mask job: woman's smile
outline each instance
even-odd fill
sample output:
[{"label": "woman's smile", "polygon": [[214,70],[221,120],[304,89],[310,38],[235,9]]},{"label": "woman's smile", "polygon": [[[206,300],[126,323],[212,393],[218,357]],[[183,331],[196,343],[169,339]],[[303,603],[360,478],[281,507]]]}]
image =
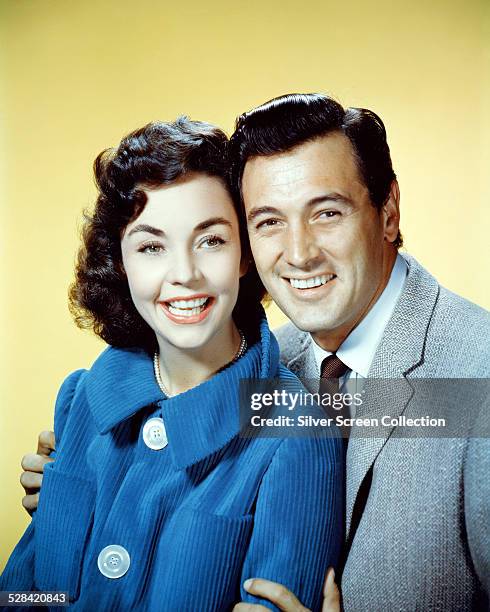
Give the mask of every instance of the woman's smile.
[{"label": "woman's smile", "polygon": [[215,298],[209,295],[200,295],[173,298],[169,300],[159,301],[158,303],[165,315],[172,321],[178,324],[193,324],[202,322],[207,317],[215,303]]}]

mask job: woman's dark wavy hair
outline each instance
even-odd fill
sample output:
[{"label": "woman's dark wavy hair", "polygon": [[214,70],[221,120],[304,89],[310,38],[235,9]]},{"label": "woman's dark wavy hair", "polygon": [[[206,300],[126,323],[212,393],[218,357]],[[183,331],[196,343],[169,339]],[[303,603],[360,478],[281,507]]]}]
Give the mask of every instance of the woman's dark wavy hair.
[{"label": "woman's dark wavy hair", "polygon": [[[92,330],[109,344],[118,347],[140,347],[152,353],[157,347],[154,332],[141,317],[134,306],[123,267],[120,241],[124,228],[142,212],[147,200],[144,188],[154,188],[171,183],[190,172],[197,172],[219,178],[229,190],[228,138],[224,132],[212,125],[182,117],[171,123],[158,122],[150,123],[124,137],[117,148],[105,150],[98,155],[94,163],[94,171],[98,195],[93,214],[85,214],[85,223],[82,230],[82,246],[79,250],[74,281],[69,290],[70,311],[79,327]],[[249,333],[256,329],[260,311],[260,302],[266,295],[250,254],[246,225],[240,204],[233,200],[239,220],[242,257],[250,261],[247,273],[241,278],[238,299],[233,314],[238,327]]]},{"label": "woman's dark wavy hair", "polygon": [[[273,99],[238,117],[233,135],[230,140],[231,174],[231,182],[237,198],[242,199],[241,185],[244,168],[248,159],[257,156],[266,156],[288,151],[298,145],[335,131],[342,132],[351,142],[355,155],[359,173],[369,191],[371,202],[379,211],[389,198],[391,183],[396,177],[392,164],[384,125],[380,117],[370,110],[361,108],[344,108],[332,98],[322,94],[312,93],[310,94],[288,94]],[[398,248],[402,246],[403,241],[400,231],[393,245]]]}]

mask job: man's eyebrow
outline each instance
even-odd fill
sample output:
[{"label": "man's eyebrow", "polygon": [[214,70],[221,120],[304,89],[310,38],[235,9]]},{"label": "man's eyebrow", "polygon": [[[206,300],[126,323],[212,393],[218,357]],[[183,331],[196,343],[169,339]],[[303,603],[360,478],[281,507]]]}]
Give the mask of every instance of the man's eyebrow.
[{"label": "man's eyebrow", "polygon": [[320,204],[324,202],[334,202],[349,205],[353,205],[353,201],[348,197],[335,192],[326,194],[313,198],[307,202],[307,206],[313,206],[317,204]]},{"label": "man's eyebrow", "polygon": [[282,215],[279,209],[269,206],[263,206],[261,207],[257,207],[251,209],[247,216],[247,220],[250,222],[254,220],[257,217],[263,214],[269,214]]},{"label": "man's eyebrow", "polygon": [[[338,193],[334,192],[332,193],[324,194],[311,199],[306,202],[306,207],[311,207],[326,202],[333,202],[352,206],[353,204],[351,199]],[[282,215],[283,213],[277,208],[270,206],[264,206],[260,207],[256,207],[251,209],[247,216],[247,220],[251,222],[259,216],[265,214]]]},{"label": "man's eyebrow", "polygon": [[195,226],[194,231],[202,231],[207,229],[212,226],[217,225],[224,225],[232,227],[232,223],[228,220],[222,217],[214,217],[202,222]]},{"label": "man's eyebrow", "polygon": [[136,233],[141,232],[149,233],[159,237],[164,237],[166,233],[162,230],[158,229],[146,224],[139,224],[130,230],[127,237],[129,237]]}]

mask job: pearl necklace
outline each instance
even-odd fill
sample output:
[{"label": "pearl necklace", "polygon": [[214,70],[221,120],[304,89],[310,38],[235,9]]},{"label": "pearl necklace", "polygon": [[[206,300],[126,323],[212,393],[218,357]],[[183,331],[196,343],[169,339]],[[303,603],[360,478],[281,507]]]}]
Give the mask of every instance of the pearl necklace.
[{"label": "pearl necklace", "polygon": [[[157,350],[154,354],[153,362],[155,377],[158,384],[161,390],[167,397],[171,397],[171,394],[168,390],[164,384],[161,376],[159,360],[159,354]],[[214,373],[217,373],[223,370],[227,367],[235,362],[243,356],[247,349],[247,342],[245,337],[242,331],[238,330],[241,338],[239,347],[235,355],[231,361],[219,369]]]}]

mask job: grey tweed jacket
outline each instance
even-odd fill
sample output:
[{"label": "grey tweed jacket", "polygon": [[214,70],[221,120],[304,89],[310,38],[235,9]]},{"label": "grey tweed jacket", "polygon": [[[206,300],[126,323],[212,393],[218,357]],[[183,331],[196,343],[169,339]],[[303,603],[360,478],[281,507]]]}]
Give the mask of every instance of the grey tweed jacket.
[{"label": "grey tweed jacket", "polygon": [[[391,427],[380,438],[351,437],[348,444],[346,478],[346,544],[341,586],[345,612],[413,612],[489,610],[490,564],[490,439],[473,439],[467,436],[448,438],[398,438]],[[421,408],[414,405],[410,378],[490,378],[490,313],[445,289],[412,256],[404,255],[409,267],[406,283],[374,357],[369,374],[370,378],[400,378],[396,401],[391,398],[390,415],[407,415]],[[281,347],[283,363],[301,378],[319,378],[310,335],[289,324],[275,331]],[[355,416],[371,416],[381,413],[383,405],[375,402],[362,407],[363,413]],[[488,404],[481,409],[488,419]]]}]

